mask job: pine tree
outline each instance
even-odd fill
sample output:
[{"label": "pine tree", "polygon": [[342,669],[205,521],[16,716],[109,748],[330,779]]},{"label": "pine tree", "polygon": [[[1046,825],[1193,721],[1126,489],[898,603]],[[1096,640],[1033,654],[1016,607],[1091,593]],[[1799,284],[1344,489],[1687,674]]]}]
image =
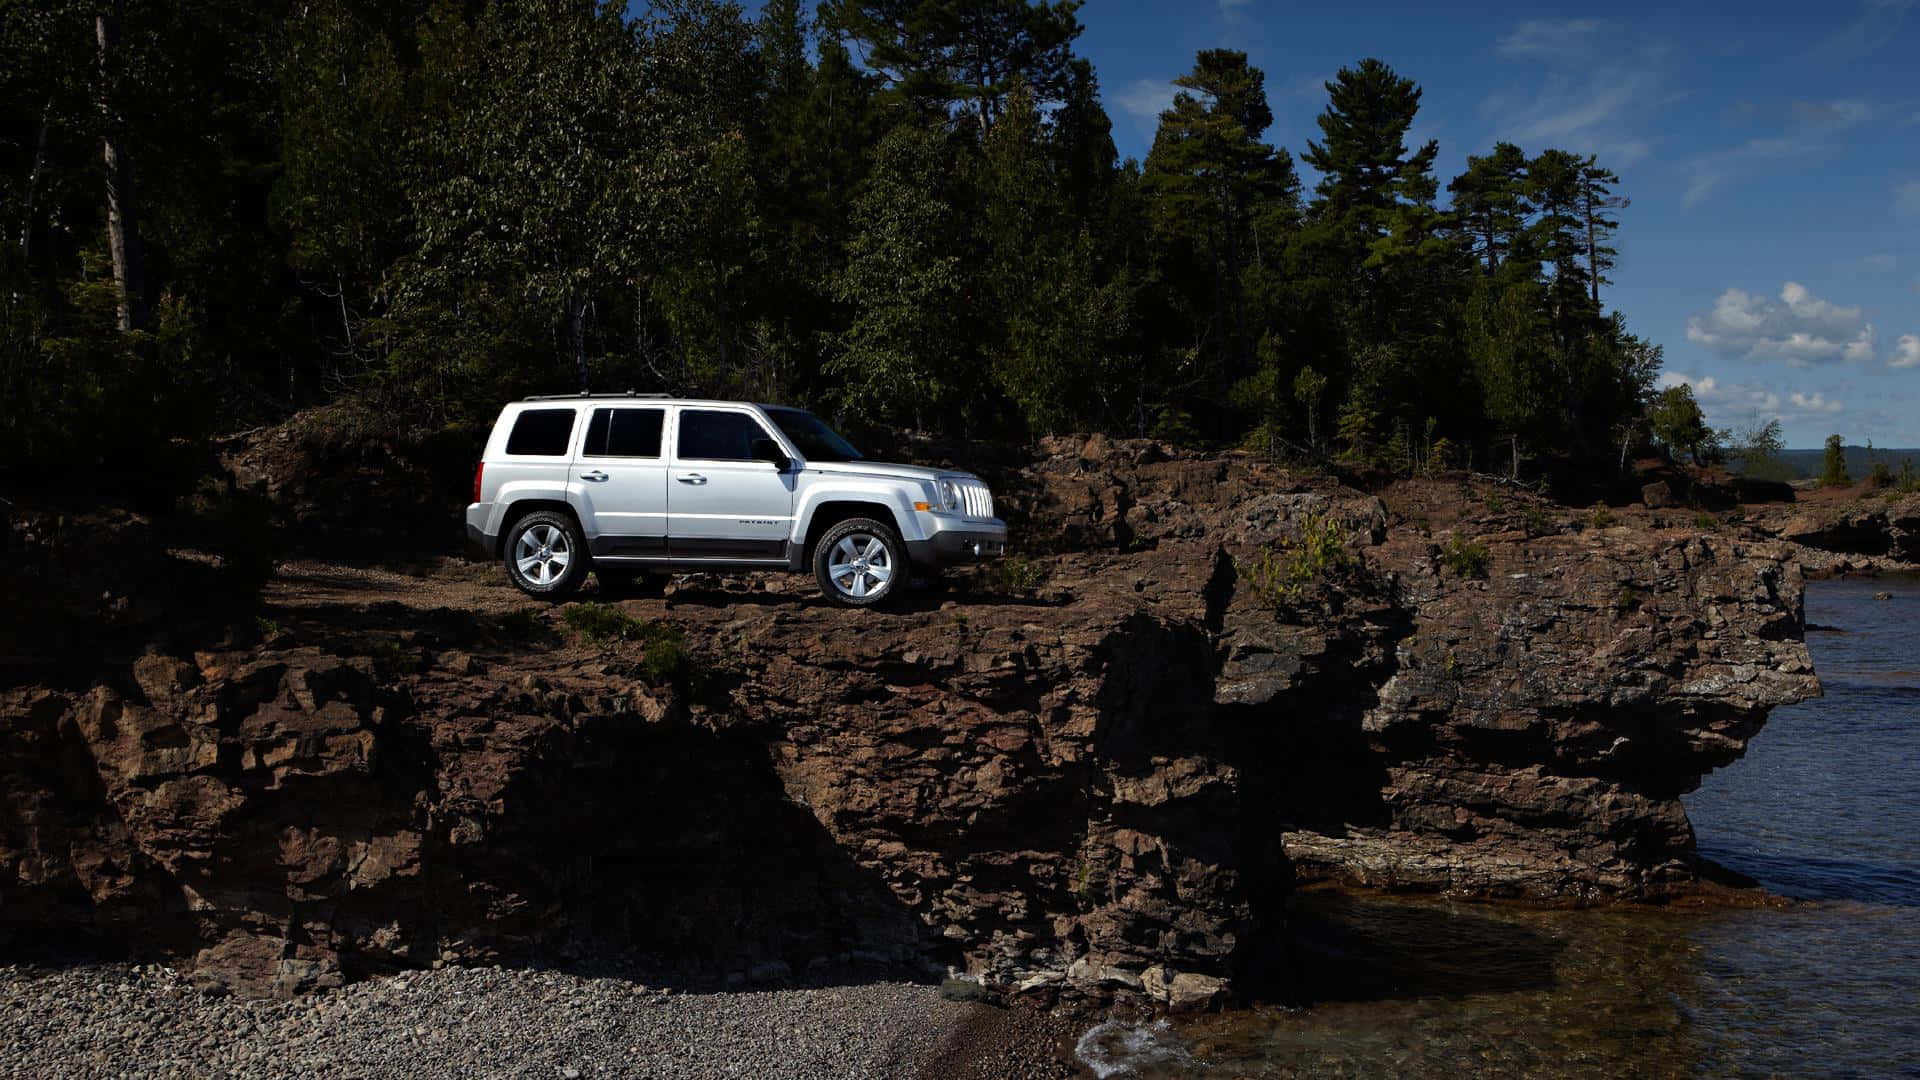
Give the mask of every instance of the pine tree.
[{"label": "pine tree", "polygon": [[1614,267],[1618,253],[1608,242],[1620,223],[1608,213],[1630,206],[1630,199],[1613,193],[1613,186],[1619,183],[1619,177],[1613,172],[1598,165],[1595,157],[1589,155],[1580,168],[1578,180],[1578,209],[1585,228],[1585,252],[1592,304],[1597,308],[1600,303],[1600,286],[1612,282],[1604,275]]},{"label": "pine tree", "polygon": [[1473,253],[1483,262],[1486,273],[1492,276],[1519,249],[1524,249],[1524,228],[1532,210],[1526,194],[1526,157],[1519,147],[1501,141],[1490,155],[1468,157],[1468,169],[1448,185],[1458,229],[1468,238]]},{"label": "pine tree", "polygon": [[1081,0],[828,0],[828,17],[841,32],[862,44],[865,65],[882,73],[895,93],[918,108],[943,115],[956,110],[971,119],[982,142],[1000,115],[1006,94],[1019,82],[1045,104],[1064,101],[1072,78],[1071,46],[1082,30],[1076,16]]},{"label": "pine tree", "polygon": [[1257,262],[1279,258],[1284,235],[1297,215],[1299,184],[1290,155],[1261,140],[1273,118],[1264,92],[1264,74],[1239,51],[1218,49],[1199,52],[1193,70],[1175,81],[1181,89],[1162,118],[1142,176],[1156,237],[1173,265],[1193,268],[1186,302],[1201,321],[1198,336],[1206,345],[1202,363],[1219,402],[1231,384],[1254,373],[1254,348],[1259,335],[1246,304],[1246,274]]},{"label": "pine tree", "polygon": [[1312,211],[1319,219],[1335,224],[1357,265],[1377,241],[1388,234],[1392,211],[1402,203],[1431,204],[1438,191],[1430,170],[1439,148],[1433,140],[1409,154],[1404,141],[1418,110],[1422,92],[1412,80],[1401,77],[1387,64],[1369,57],[1353,68],[1344,68],[1326,86],[1331,100],[1317,120],[1323,139],[1309,144],[1303,160],[1322,174]]},{"label": "pine tree", "polygon": [[954,398],[976,363],[970,330],[977,324],[966,296],[965,232],[949,191],[956,166],[943,131],[908,122],[893,130],[880,142],[866,188],[855,204],[847,267],[836,279],[835,298],[852,310],[852,320],[826,370],[841,381],[840,405],[848,412],[868,420],[912,423],[918,429]]},{"label": "pine tree", "polygon": [[1825,443],[1822,474],[1820,481],[1822,487],[1848,487],[1852,482],[1847,468],[1844,441],[1841,435],[1836,433],[1828,436]]}]

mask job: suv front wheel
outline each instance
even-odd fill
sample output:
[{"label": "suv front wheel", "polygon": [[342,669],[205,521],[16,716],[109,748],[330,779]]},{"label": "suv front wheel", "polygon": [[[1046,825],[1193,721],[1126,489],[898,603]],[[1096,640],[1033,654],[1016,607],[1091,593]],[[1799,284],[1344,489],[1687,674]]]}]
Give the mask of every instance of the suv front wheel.
[{"label": "suv front wheel", "polygon": [[543,599],[560,600],[577,590],[586,576],[589,560],[579,529],[567,514],[544,510],[530,513],[518,520],[507,535],[503,555],[506,571],[514,585],[529,595]]},{"label": "suv front wheel", "polygon": [[814,551],[814,571],[819,584],[829,600],[845,606],[866,607],[877,605],[905,584],[908,568],[904,545],[891,525],[867,518],[852,518],[834,525],[820,539]]}]

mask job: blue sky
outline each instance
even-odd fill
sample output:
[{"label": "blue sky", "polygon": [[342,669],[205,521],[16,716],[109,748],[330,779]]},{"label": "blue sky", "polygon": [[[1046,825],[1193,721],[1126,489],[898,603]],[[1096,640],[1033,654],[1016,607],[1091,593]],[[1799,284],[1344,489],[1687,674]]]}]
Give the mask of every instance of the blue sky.
[{"label": "blue sky", "polygon": [[1270,0],[1087,0],[1078,52],[1095,62],[1121,154],[1144,158],[1175,79],[1204,47],[1242,48],[1264,72],[1276,121],[1268,138],[1299,156],[1327,99],[1322,85],[1340,67],[1377,55],[1426,91],[1413,140],[1437,139],[1441,185],[1502,138],[1533,153],[1551,146],[1595,155],[1622,176],[1621,257],[1603,301],[1625,314],[1633,331],[1666,347],[1665,382],[1688,381],[1717,427],[1779,416],[1791,447],[1817,447],[1830,432],[1885,447],[1920,447],[1920,0],[1839,0],[1826,4],[1615,4],[1604,9],[1538,4],[1282,3]]},{"label": "blue sky", "polygon": [[1096,63],[1122,155],[1145,156],[1157,117],[1198,48],[1242,48],[1264,72],[1276,121],[1268,138],[1298,154],[1312,136],[1331,73],[1367,55],[1379,56],[1426,91],[1413,140],[1438,139],[1442,184],[1500,138],[1533,152],[1552,146],[1594,154],[1620,174],[1632,205],[1622,213],[1616,284],[1602,298],[1626,315],[1633,331],[1666,347],[1665,382],[1687,381],[1719,427],[1779,416],[1790,446],[1817,446],[1830,431],[1881,446],[1920,447],[1920,0],[1842,0],[1828,5],[1614,6],[1609,9],[1419,4],[1294,5],[1262,0],[1089,0],[1078,50]]}]

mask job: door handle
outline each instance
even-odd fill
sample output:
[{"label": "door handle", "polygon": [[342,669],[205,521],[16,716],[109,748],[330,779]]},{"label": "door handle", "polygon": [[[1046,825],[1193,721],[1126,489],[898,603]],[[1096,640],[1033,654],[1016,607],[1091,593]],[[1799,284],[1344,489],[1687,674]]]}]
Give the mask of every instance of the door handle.
[{"label": "door handle", "polygon": [[695,485],[703,485],[707,483],[707,478],[700,474],[693,473],[677,477],[678,482]]},{"label": "door handle", "polygon": [[581,479],[589,481],[600,482],[605,481],[610,478],[603,471],[595,470],[581,474]]}]

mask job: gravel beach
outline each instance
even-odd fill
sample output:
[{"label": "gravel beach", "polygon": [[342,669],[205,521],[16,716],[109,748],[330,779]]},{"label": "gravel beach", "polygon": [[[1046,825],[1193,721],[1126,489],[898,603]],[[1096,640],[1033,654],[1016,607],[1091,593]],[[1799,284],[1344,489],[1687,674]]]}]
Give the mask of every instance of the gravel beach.
[{"label": "gravel beach", "polygon": [[921,1077],[1070,1077],[1077,1073],[1064,1059],[1071,1026],[1050,1016],[945,999],[934,986],[892,983],[724,993],[666,992],[622,978],[591,977],[550,971],[449,968],[370,980],[292,1001],[247,1001],[204,995],[171,969],[154,965],[92,964],[67,967],[0,966],[0,1076],[108,1076],[551,1077],[564,1080],[595,1076],[804,1078]]}]

